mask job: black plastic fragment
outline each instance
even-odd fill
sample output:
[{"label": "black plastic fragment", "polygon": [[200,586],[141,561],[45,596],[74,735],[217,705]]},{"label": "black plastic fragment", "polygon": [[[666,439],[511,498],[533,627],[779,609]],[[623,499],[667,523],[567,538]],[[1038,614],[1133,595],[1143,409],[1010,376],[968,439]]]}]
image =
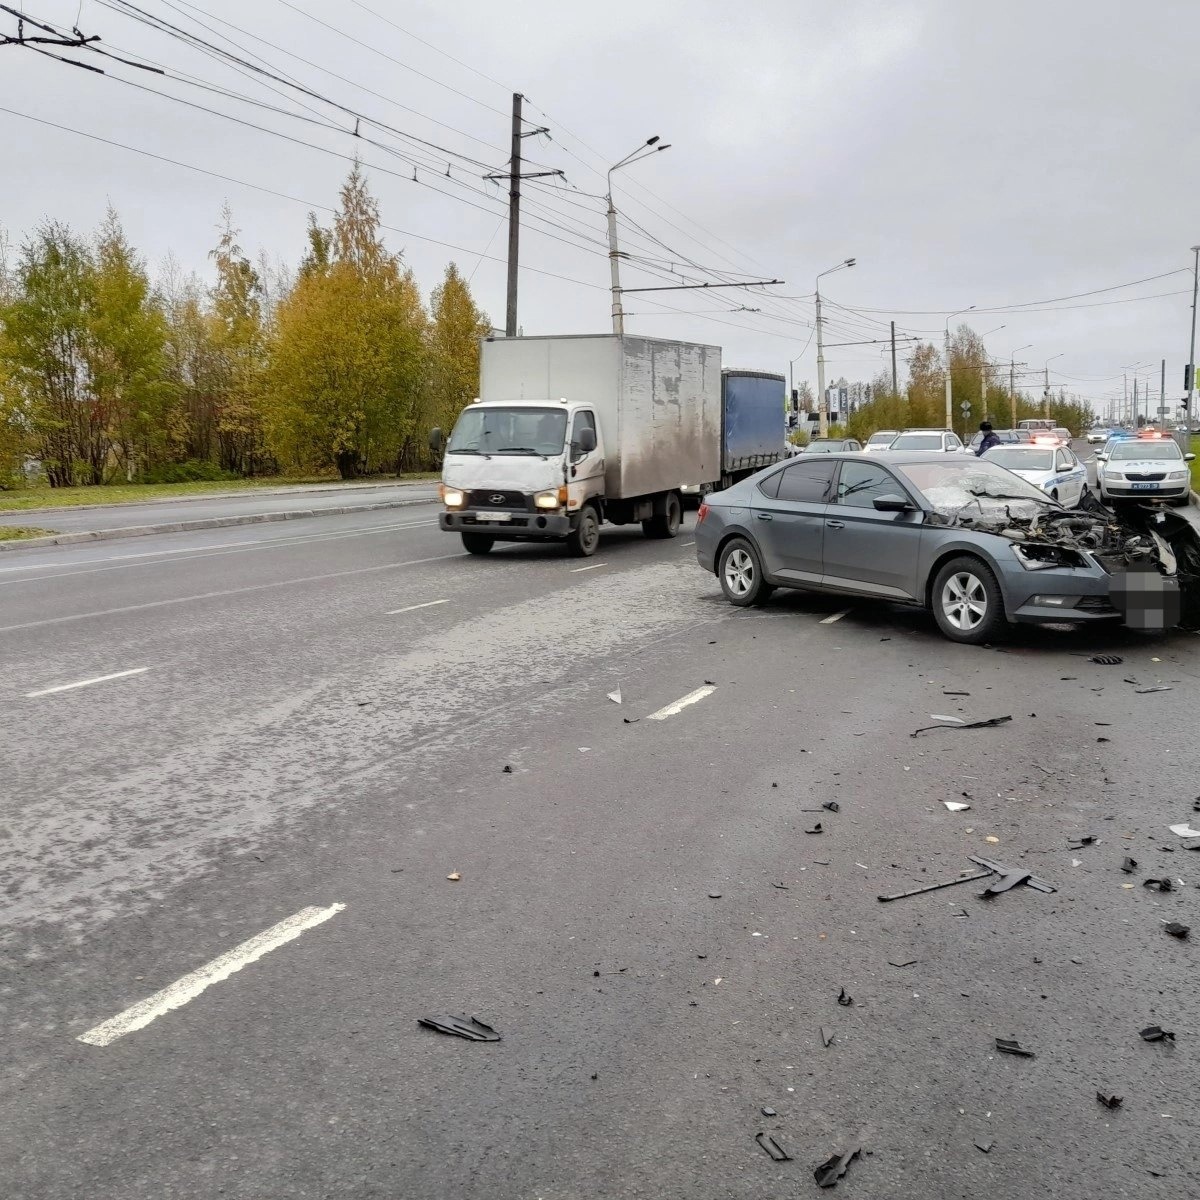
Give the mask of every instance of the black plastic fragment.
[{"label": "black plastic fragment", "polygon": [[909,735],[915,739],[922,733],[935,730],[964,730],[985,728],[998,726],[1009,722],[1013,719],[1011,715],[998,717],[961,724],[940,724],[932,726],[919,728]]},{"label": "black plastic fragment", "polygon": [[952,697],[967,697],[971,695],[971,693],[966,691],[949,691],[943,690],[943,696]]},{"label": "black plastic fragment", "polygon": [[1088,835],[1070,842],[1068,848],[1074,850],[1081,849],[1096,842],[1097,838],[1093,835]]},{"label": "black plastic fragment", "polygon": [[1099,654],[1101,655],[1094,655],[1089,658],[1090,662],[1100,665],[1119,665],[1123,663],[1123,658],[1116,655]]},{"label": "black plastic fragment", "polygon": [[1135,694],[1145,694],[1159,692],[1163,692],[1173,690],[1172,686],[1164,685],[1155,685],[1150,687],[1135,688]]},{"label": "black plastic fragment", "polygon": [[976,1148],[986,1154],[994,1147],[995,1143],[994,1139],[975,1139],[974,1144]]},{"label": "black plastic fragment", "polygon": [[772,883],[772,887],[779,890],[789,890],[788,885],[781,883]]},{"label": "black plastic fragment", "polygon": [[1108,743],[1112,740],[1110,738],[1101,736],[1096,739],[1097,743]]},{"label": "black plastic fragment", "polygon": [[840,811],[840,804],[836,801],[828,801],[823,803],[822,808],[831,812],[836,813]]},{"label": "black plastic fragment", "polygon": [[1172,880],[1166,876],[1162,878],[1152,878],[1143,881],[1143,886],[1157,890],[1161,892],[1171,892],[1173,888]]},{"label": "black plastic fragment", "polygon": [[824,1048],[828,1048],[833,1041],[835,1035],[833,1031],[825,1027],[820,1027],[820,1034]]},{"label": "black plastic fragment", "polygon": [[823,830],[821,822],[817,822],[812,829],[807,829],[803,832],[807,834],[821,834]]},{"label": "black plastic fragment", "polygon": [[1016,1039],[1006,1039],[997,1037],[995,1040],[995,1046],[997,1051],[1002,1053],[1029,1058],[1035,1058],[1035,1053],[1022,1047]]},{"label": "black plastic fragment", "polygon": [[916,964],[919,960],[913,959],[897,961],[888,960],[889,965],[898,968],[905,968]]},{"label": "black plastic fragment", "polygon": [[513,769],[511,765],[506,764],[503,768],[503,773],[509,774],[513,774]]},{"label": "black plastic fragment", "polygon": [[638,723],[640,720],[640,718],[623,718],[623,723],[628,724]]},{"label": "black plastic fragment", "polygon": [[1123,1098],[1114,1094],[1108,1096],[1097,1090],[1096,1098],[1099,1103],[1108,1109],[1114,1110],[1120,1107],[1123,1102]]},{"label": "black plastic fragment", "polygon": [[1190,931],[1190,927],[1177,922],[1170,922],[1164,926],[1165,932],[1174,937],[1182,939],[1186,939],[1189,935]]},{"label": "black plastic fragment", "polygon": [[1138,865],[1136,860],[1130,857],[1126,856],[1123,860],[1121,867],[1122,872],[1129,874],[1134,873],[1137,869]]},{"label": "black plastic fragment", "polygon": [[814,1177],[818,1186],[822,1188],[830,1188],[836,1186],[837,1181],[845,1175],[852,1162],[860,1156],[862,1147],[856,1147],[844,1154],[835,1154],[814,1169]]},{"label": "black plastic fragment", "polygon": [[761,1132],[755,1135],[755,1140],[773,1161],[780,1162],[791,1161],[791,1157],[778,1143],[774,1138],[767,1134]]},{"label": "black plastic fragment", "polygon": [[429,1028],[441,1033],[475,1041],[494,1042],[501,1040],[501,1035],[490,1026],[475,1018],[447,1016],[443,1017],[419,1018],[418,1025]]},{"label": "black plastic fragment", "polygon": [[1139,1031],[1139,1035],[1144,1041],[1151,1042],[1166,1040],[1175,1041],[1175,1032],[1163,1030],[1159,1025],[1151,1025]]},{"label": "black plastic fragment", "polygon": [[837,1003],[842,1006],[847,1007],[853,1005],[853,998],[847,993],[843,986],[840,990],[837,999]]},{"label": "black plastic fragment", "polygon": [[710,891],[708,894],[708,898],[714,899],[718,899],[722,897],[722,893],[718,891]]}]

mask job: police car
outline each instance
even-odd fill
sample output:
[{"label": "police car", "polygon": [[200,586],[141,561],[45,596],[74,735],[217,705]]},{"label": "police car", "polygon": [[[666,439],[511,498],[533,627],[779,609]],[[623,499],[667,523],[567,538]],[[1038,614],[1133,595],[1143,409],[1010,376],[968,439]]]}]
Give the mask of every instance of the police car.
[{"label": "police car", "polygon": [[1097,474],[1101,499],[1107,502],[1114,499],[1165,500],[1175,505],[1188,504],[1190,492],[1190,473],[1187,465],[1194,457],[1192,453],[1184,454],[1173,439],[1152,430],[1144,431],[1135,438],[1111,439],[1097,456]]},{"label": "police car", "polygon": [[1038,444],[1036,437],[1034,443],[999,445],[988,450],[983,457],[1013,472],[1040,489],[1066,507],[1076,507],[1088,490],[1086,469],[1068,446],[1057,444]]}]

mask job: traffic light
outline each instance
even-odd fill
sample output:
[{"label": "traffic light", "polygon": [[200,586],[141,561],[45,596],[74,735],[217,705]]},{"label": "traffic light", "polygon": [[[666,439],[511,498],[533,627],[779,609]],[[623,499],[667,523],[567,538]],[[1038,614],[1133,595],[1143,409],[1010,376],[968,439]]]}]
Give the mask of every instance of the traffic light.
[{"label": "traffic light", "polygon": [[1192,389],[1193,379],[1193,367],[1190,363],[1184,365],[1184,392],[1190,395]]}]

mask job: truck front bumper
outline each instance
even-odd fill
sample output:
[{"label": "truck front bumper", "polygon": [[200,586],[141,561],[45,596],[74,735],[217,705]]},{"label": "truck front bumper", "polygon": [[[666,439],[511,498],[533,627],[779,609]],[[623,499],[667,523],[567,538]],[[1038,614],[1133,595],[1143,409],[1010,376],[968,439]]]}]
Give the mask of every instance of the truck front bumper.
[{"label": "truck front bumper", "polygon": [[572,520],[567,513],[513,511],[506,520],[482,519],[470,509],[461,511],[442,511],[439,515],[439,527],[444,531],[459,533],[473,533],[492,537],[500,541],[562,540],[571,532]]}]

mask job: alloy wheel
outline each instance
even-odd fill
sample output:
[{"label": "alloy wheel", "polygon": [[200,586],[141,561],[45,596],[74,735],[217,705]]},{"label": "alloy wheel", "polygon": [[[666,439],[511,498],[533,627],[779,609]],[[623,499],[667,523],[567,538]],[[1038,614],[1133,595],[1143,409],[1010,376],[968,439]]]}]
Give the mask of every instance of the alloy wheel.
[{"label": "alloy wheel", "polygon": [[966,632],[974,631],[987,616],[988,604],[987,592],[982,581],[971,572],[961,571],[950,576],[946,581],[942,591],[941,601],[943,612],[948,622],[956,629]]}]

